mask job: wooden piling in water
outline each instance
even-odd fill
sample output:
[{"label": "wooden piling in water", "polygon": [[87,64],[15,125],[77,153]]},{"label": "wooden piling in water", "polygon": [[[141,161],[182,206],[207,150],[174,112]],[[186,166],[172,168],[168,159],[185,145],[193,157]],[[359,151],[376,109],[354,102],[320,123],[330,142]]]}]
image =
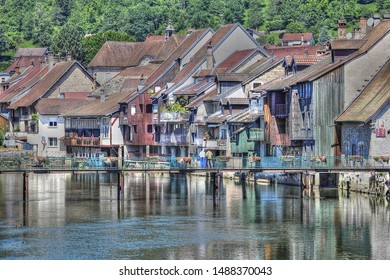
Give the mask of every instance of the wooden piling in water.
[{"label": "wooden piling in water", "polygon": [[23,202],[28,201],[28,193],[29,183],[28,179],[29,175],[27,172],[24,172],[23,175]]},{"label": "wooden piling in water", "polygon": [[123,183],[124,185],[124,179],[123,175],[121,171],[118,171],[117,174],[117,200],[122,200],[120,199],[124,197],[123,193],[124,191]]}]

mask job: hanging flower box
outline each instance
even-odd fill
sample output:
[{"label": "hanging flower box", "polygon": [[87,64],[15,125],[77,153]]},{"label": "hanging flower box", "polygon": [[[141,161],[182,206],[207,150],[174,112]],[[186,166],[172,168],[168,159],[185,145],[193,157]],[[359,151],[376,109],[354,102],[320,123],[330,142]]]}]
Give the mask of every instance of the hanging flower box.
[{"label": "hanging flower box", "polygon": [[326,156],[313,156],[311,159],[312,162],[320,163],[324,162],[325,164],[327,160],[326,157]]},{"label": "hanging flower box", "polygon": [[261,161],[261,157],[259,156],[251,156],[248,158],[248,162],[260,162]]},{"label": "hanging flower box", "polygon": [[349,156],[349,159],[354,162],[361,162],[363,161],[363,157],[359,155],[353,155]]}]

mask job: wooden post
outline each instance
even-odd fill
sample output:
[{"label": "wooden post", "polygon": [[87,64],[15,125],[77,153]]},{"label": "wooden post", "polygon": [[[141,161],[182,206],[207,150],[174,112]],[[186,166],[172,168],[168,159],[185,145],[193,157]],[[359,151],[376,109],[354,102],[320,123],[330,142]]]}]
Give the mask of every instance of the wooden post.
[{"label": "wooden post", "polygon": [[118,171],[117,174],[117,200],[121,200],[121,194],[123,194],[123,177],[122,172]]},{"label": "wooden post", "polygon": [[215,207],[216,203],[216,196],[217,190],[216,192],[217,188],[217,183],[216,172],[212,172],[211,174],[213,183],[213,204]]},{"label": "wooden post", "polygon": [[29,174],[26,172],[24,172],[23,175],[23,200],[24,202],[28,200],[28,186],[29,188],[28,183],[29,183],[28,180]]},{"label": "wooden post", "polygon": [[304,175],[305,174],[301,173],[300,191],[301,197],[303,197],[304,185]]}]

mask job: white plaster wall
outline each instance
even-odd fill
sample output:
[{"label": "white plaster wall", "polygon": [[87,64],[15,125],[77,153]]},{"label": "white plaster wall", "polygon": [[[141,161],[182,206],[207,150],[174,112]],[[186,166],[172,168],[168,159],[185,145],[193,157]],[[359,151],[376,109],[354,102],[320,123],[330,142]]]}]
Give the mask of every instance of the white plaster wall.
[{"label": "white plaster wall", "polygon": [[[53,115],[39,115],[39,133],[34,135],[29,134],[31,141],[27,141],[31,144],[36,144],[38,147],[38,155],[59,156],[64,156],[66,153],[66,149],[61,143],[60,138],[65,136],[64,122],[64,118]],[[57,147],[49,147],[49,143],[48,138],[50,137],[57,138]],[[50,119],[57,119],[57,127],[49,127],[49,123]],[[41,142],[44,135],[47,144],[44,146]]]},{"label": "white plaster wall", "polygon": [[117,117],[113,118],[110,119],[112,126],[111,125],[112,136],[112,144],[115,145],[122,145],[124,144],[123,140],[124,138],[123,133],[119,124],[119,118]]},{"label": "white plaster wall", "polygon": [[386,133],[390,130],[390,103],[388,103],[388,104],[381,114],[380,114],[372,121],[378,125],[381,125],[383,121],[385,126],[386,134],[386,137],[382,138],[383,137],[376,137],[375,129],[371,129],[371,138],[370,149],[369,154],[372,156],[390,156],[390,134]]}]

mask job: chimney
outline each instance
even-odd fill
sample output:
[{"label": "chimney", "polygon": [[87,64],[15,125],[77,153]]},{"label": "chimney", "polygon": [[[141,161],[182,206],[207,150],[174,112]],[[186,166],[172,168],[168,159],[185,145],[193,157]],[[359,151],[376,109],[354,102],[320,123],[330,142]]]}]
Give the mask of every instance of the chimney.
[{"label": "chimney", "polygon": [[170,23],[172,22],[169,22],[167,27],[165,31],[166,31],[165,37],[165,41],[167,41],[167,39],[171,37],[174,33],[174,28],[172,24]]},{"label": "chimney", "polygon": [[103,103],[106,101],[105,89],[103,88],[101,88],[100,91],[100,102]]},{"label": "chimney", "polygon": [[93,83],[92,90],[98,89],[97,88],[97,73],[94,73],[93,76]]},{"label": "chimney", "polygon": [[359,25],[360,31],[361,33],[366,34],[367,30],[367,19],[363,17],[361,17],[359,21]]},{"label": "chimney", "polygon": [[207,46],[206,62],[206,66],[207,70],[212,70],[214,66],[213,51],[212,44],[211,46],[211,41],[210,41]]},{"label": "chimney", "polygon": [[67,52],[66,55],[66,61],[71,61],[72,60],[71,53]]},{"label": "chimney", "polygon": [[345,39],[346,37],[346,33],[347,23],[345,19],[342,19],[338,21],[338,39]]},{"label": "chimney", "polygon": [[54,56],[52,52],[49,52],[47,58],[47,62],[49,69],[49,71],[53,68],[55,63],[54,58]]},{"label": "chimney", "polygon": [[301,45],[304,45],[304,35],[302,33],[301,38]]},{"label": "chimney", "polygon": [[15,74],[20,74],[20,67],[19,66],[15,66],[14,70],[15,72]]}]

